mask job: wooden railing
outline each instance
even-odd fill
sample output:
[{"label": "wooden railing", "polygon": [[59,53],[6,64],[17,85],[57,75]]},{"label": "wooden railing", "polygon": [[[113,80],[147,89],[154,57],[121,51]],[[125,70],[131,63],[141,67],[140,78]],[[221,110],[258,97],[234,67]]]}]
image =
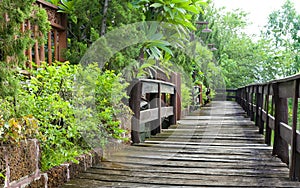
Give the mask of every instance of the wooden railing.
[{"label": "wooden railing", "polygon": [[236,100],[237,90],[238,89],[216,89],[215,91],[216,93],[215,100],[223,100],[234,101]]},{"label": "wooden railing", "polygon": [[[237,102],[242,106],[249,116],[255,123],[258,127],[260,133],[265,135],[265,143],[269,145],[273,144],[273,155],[279,157],[284,162],[289,165],[290,171],[290,180],[300,180],[300,134],[297,129],[298,117],[298,109],[299,87],[300,75],[296,75],[288,78],[277,80],[262,84],[256,84],[250,85],[237,89]],[[292,112],[292,116],[289,123],[288,107],[289,109],[288,100],[291,102],[290,107]]]},{"label": "wooden railing", "polygon": [[[29,67],[32,67],[31,62],[35,62],[39,66],[42,61],[46,61],[50,66],[54,60],[64,61],[63,52],[67,47],[67,18],[65,14],[58,12],[58,7],[51,4],[43,0],[36,0],[36,4],[43,8],[47,11],[48,19],[51,25],[51,29],[46,36],[41,36],[47,38],[47,43],[39,44],[37,40],[36,41],[32,48],[27,49],[24,53],[28,58],[29,63],[28,64]],[[31,30],[34,38],[40,37],[39,29],[37,25],[33,25],[30,21],[26,21],[26,22],[22,24],[21,29],[24,33],[26,29],[27,30]]]},{"label": "wooden railing", "polygon": [[161,132],[162,128],[165,128],[163,124],[164,124],[163,119],[167,119],[168,125],[176,124],[177,104],[177,98],[176,89],[175,85],[171,83],[158,80],[144,79],[140,79],[133,82],[129,88],[130,92],[129,93],[130,98],[129,101],[129,105],[135,115],[132,119],[131,131],[132,141],[134,143],[139,143],[144,141],[145,137]]}]

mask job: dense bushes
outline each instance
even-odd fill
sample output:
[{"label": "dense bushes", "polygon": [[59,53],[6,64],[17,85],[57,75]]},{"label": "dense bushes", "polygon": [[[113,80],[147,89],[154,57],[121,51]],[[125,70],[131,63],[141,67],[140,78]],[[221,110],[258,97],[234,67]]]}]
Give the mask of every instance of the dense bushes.
[{"label": "dense bushes", "polygon": [[[17,72],[11,78],[17,80],[17,93],[15,97],[7,96],[1,98],[0,108],[2,117],[0,123],[0,139],[5,143],[33,137],[37,137],[40,140],[42,149],[42,170],[46,170],[53,166],[58,165],[66,161],[71,160],[91,147],[90,142],[97,142],[98,147],[105,144],[108,139],[113,138],[120,139],[125,130],[121,129],[118,117],[120,113],[130,114],[130,110],[120,100],[125,97],[124,90],[127,83],[120,83],[121,79],[120,75],[116,75],[113,71],[102,72],[96,65],[91,65],[86,68],[79,66],[70,65],[67,63],[58,63],[53,66],[43,66],[35,70],[29,70],[28,74],[21,74]],[[100,139],[90,140],[81,135],[83,130],[96,134],[100,133],[105,136],[97,137]],[[91,82],[84,83],[81,81],[87,81],[91,75],[96,75]],[[73,89],[80,84],[80,90]],[[82,125],[87,122],[82,119],[89,120],[89,124]],[[94,106],[87,106],[87,104],[92,104],[92,101]],[[79,80],[79,76],[85,79]],[[38,130],[36,129],[38,124]]]}]

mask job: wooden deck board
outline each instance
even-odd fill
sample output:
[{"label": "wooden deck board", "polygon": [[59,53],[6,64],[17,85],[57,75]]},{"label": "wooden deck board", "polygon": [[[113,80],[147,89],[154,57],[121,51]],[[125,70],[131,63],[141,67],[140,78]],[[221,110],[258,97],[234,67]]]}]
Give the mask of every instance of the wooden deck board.
[{"label": "wooden deck board", "polygon": [[213,102],[211,106],[203,108],[200,112],[194,112],[170,128],[140,144],[125,147],[122,151],[112,154],[103,160],[100,164],[89,169],[74,179],[64,185],[65,188],[74,187],[300,187],[300,183],[289,181],[289,172],[288,167],[277,158],[272,156],[272,148],[264,144],[264,140],[263,136],[258,134],[258,129],[245,115],[241,108],[235,102]]}]

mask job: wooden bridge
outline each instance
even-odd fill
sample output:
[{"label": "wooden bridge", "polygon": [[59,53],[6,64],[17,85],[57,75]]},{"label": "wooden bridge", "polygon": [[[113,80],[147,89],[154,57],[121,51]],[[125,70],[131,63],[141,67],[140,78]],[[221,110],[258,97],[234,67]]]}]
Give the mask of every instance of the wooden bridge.
[{"label": "wooden bridge", "polygon": [[[122,150],[107,157],[99,164],[78,175],[78,177],[66,183],[63,187],[189,187],[300,187],[300,138],[298,116],[298,106],[300,75],[261,84],[255,84],[236,89],[227,90],[230,94],[226,96],[230,101],[214,101],[199,110],[192,112],[179,121],[180,111],[180,101],[177,95],[180,90],[180,77],[174,77],[172,83],[163,81],[143,79],[138,81],[130,94],[131,100],[129,105],[133,110],[135,117],[132,122],[132,140],[134,144],[126,146]],[[36,3],[47,10],[48,17],[52,28],[47,35],[47,42],[39,44],[37,39],[40,34],[37,26],[27,21],[21,25],[21,32],[31,31],[36,43],[23,53],[28,57],[28,67],[33,60],[39,66],[43,60],[50,64],[55,60],[63,61],[63,51],[67,46],[67,28],[66,15],[57,12],[58,8],[43,0],[37,0]],[[150,101],[144,111],[140,110],[143,97]],[[172,125],[168,128],[164,126],[162,119],[166,119]],[[196,95],[194,101],[201,100],[201,95]],[[195,90],[201,91],[201,87],[196,86]]]},{"label": "wooden bridge", "polygon": [[[296,130],[300,75],[287,79],[274,81],[264,84],[252,85],[235,90],[236,94],[236,101],[214,101],[200,110],[193,112],[167,129],[162,129],[160,133],[148,139],[144,142],[125,147],[122,151],[117,152],[106,158],[100,164],[89,169],[64,185],[65,188],[72,187],[207,187],[300,187],[300,182],[290,180],[299,180],[299,146],[297,141],[300,137]],[[293,107],[292,127],[288,126],[287,98],[294,98]],[[274,138],[271,136],[273,131]]]}]

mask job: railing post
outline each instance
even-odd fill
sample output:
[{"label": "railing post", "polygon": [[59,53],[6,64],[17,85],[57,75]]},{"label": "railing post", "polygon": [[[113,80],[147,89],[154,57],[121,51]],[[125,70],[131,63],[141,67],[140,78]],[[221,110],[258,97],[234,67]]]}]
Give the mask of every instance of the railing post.
[{"label": "railing post", "polygon": [[236,89],[234,93],[235,99],[233,100],[237,102],[238,101],[237,94],[238,90]]},{"label": "railing post", "polygon": [[236,94],[235,101],[239,104],[240,104],[239,101],[239,89],[236,89]]},{"label": "railing post", "polygon": [[[176,75],[176,86],[175,84],[176,90],[176,94],[175,92],[176,98],[176,117],[178,121],[181,117],[181,76],[178,72]],[[202,93],[201,94],[202,96]]]},{"label": "railing post", "polygon": [[245,96],[246,101],[244,102],[246,102],[245,107],[246,105],[246,111],[249,118],[250,116],[250,106],[249,108],[250,104],[249,105],[250,101],[250,88],[248,85],[245,90],[245,94],[246,98]]},{"label": "railing post", "polygon": [[257,85],[256,88],[256,114],[255,123],[257,127],[258,125],[259,129],[259,133],[263,135],[264,129],[262,118],[262,114],[263,100],[263,89],[261,93],[260,94],[259,87],[261,86]]},{"label": "railing post", "polygon": [[176,110],[177,106],[177,103],[176,105],[177,101],[177,94],[176,87],[174,87],[174,93],[175,94],[171,95],[171,106],[173,106],[173,115],[169,117],[170,123],[171,125],[175,125],[177,122],[177,113],[176,115],[177,109]]},{"label": "railing post", "polygon": [[243,96],[242,98],[243,88],[239,88],[238,99],[239,99],[239,103],[243,109],[243,104],[242,100]]},{"label": "railing post", "polygon": [[288,110],[287,99],[285,98],[280,98],[279,93],[279,88],[278,83],[273,83],[274,100],[275,104],[275,127],[274,134],[275,132],[274,138],[273,155],[278,156],[284,163],[288,164],[289,162],[288,144],[280,135],[280,122],[286,123],[287,125],[288,121]]},{"label": "railing post", "polygon": [[242,106],[245,111],[246,111],[246,104],[245,106],[246,102],[245,104],[246,96],[246,87],[243,87],[242,90],[241,101],[242,99]]},{"label": "railing post", "polygon": [[[266,130],[265,139],[265,143],[270,146],[271,144],[271,136],[272,130],[269,126],[269,118],[268,114],[269,114],[270,94],[271,84],[268,84],[267,89],[267,91],[265,99],[265,103],[266,119]],[[271,113],[273,113],[273,107],[271,107]],[[273,103],[270,104],[273,105]]]},{"label": "railing post", "polygon": [[160,133],[162,129],[162,116],[161,112],[162,106],[162,102],[161,97],[162,99],[161,92],[161,83],[158,83],[158,94],[157,98],[158,114],[158,122],[159,126],[158,127],[159,131],[158,129],[159,133]]},{"label": "railing post", "polygon": [[239,101],[239,89],[236,89],[236,94],[235,101],[239,104],[240,104]]},{"label": "railing post", "polygon": [[250,117],[251,121],[254,121],[254,113],[253,108],[254,106],[253,101],[254,103],[253,99],[254,95],[253,97],[254,93],[254,86],[251,86],[250,91],[250,95],[249,93],[250,97]]},{"label": "railing post", "polygon": [[151,135],[156,135],[156,134],[161,132],[162,125],[161,116],[162,101],[161,88],[161,83],[157,83],[157,93],[149,93],[150,109],[158,108],[158,112],[157,115],[158,119],[151,122],[145,123],[149,125],[150,127]]},{"label": "railing post", "polygon": [[291,152],[291,156],[290,175],[290,179],[294,181],[295,180],[300,180],[300,154],[297,150],[297,119],[298,107],[299,89],[299,79],[298,79],[294,81],[294,87],[293,106],[293,110],[292,129],[292,137]]},{"label": "railing post", "polygon": [[241,105],[241,89],[239,89],[241,88],[237,89],[237,95],[236,99],[239,104]]},{"label": "railing post", "polygon": [[139,143],[141,142],[140,135],[140,106],[142,91],[142,85],[141,81],[132,82],[133,86],[130,92],[130,94],[129,105],[132,110],[134,114],[134,117],[132,117],[131,122],[131,134],[132,142],[135,143]]}]

